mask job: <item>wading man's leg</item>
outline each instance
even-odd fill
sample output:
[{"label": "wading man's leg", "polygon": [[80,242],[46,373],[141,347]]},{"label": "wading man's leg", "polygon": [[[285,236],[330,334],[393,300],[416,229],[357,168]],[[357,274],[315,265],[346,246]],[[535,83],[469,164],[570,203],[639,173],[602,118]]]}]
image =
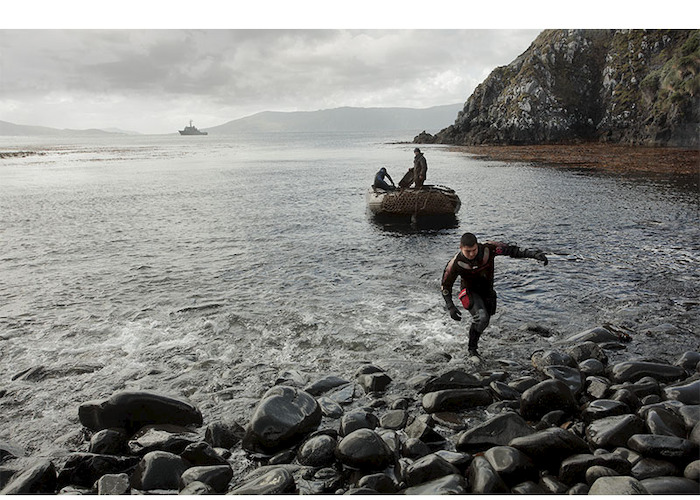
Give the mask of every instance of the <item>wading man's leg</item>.
[{"label": "wading man's leg", "polygon": [[472,303],[468,309],[472,317],[472,321],[469,332],[469,340],[468,347],[469,355],[474,356],[478,356],[478,352],[477,349],[480,336],[489,324],[491,316],[489,309],[480,295],[473,292],[471,298]]}]

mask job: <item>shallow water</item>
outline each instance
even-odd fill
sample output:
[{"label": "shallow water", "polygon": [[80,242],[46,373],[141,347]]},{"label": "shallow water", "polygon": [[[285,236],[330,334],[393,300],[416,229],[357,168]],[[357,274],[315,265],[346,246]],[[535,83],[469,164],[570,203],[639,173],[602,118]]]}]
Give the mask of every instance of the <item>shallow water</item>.
[{"label": "shallow water", "polygon": [[[376,170],[385,165],[396,182],[412,163],[412,145],[396,143],[412,136],[411,132],[385,135],[284,134],[230,138],[157,136],[74,139],[0,138],[0,151],[33,150],[44,154],[0,160],[0,405],[3,417],[0,440],[11,440],[35,454],[54,453],[79,439],[78,404],[126,389],[151,389],[185,395],[203,410],[205,422],[226,414],[244,424],[258,398],[284,370],[297,370],[306,378],[331,373],[349,378],[364,360],[383,366],[397,381],[421,370],[440,370],[436,358],[460,364],[466,348],[468,322],[456,323],[445,312],[439,290],[441,273],[464,231],[548,252],[550,264],[501,257],[495,265],[499,307],[479,346],[487,358],[508,358],[527,365],[530,353],[565,336],[608,323],[633,335],[624,356],[646,356],[672,361],[681,352],[698,349],[698,303],[700,244],[698,192],[658,177],[647,179],[479,160],[440,146],[423,147],[429,165],[428,182],[453,187],[463,202],[456,224],[436,229],[376,223],[366,212],[363,196]],[[552,330],[549,338],[525,329],[530,323]]]}]

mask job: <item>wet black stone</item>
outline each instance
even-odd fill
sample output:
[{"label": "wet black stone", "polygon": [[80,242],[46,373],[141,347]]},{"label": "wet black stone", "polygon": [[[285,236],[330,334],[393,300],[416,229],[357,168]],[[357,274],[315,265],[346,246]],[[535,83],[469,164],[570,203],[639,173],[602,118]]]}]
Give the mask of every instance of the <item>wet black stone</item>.
[{"label": "wet black stone", "polygon": [[667,387],[663,390],[663,394],[666,399],[679,401],[687,405],[696,405],[700,404],[700,380],[696,380],[685,384],[677,386]]},{"label": "wet black stone", "polygon": [[617,342],[619,339],[617,335],[602,327],[597,327],[592,329],[573,335],[565,339],[564,342],[569,343],[581,343],[590,341],[599,344],[609,342]]},{"label": "wet black stone", "polygon": [[126,495],[130,488],[129,476],[123,472],[119,474],[105,474],[97,480],[96,486],[98,495]]},{"label": "wet black stone", "polygon": [[389,475],[382,473],[375,474],[370,474],[362,477],[357,484],[358,488],[369,488],[379,493],[388,494],[392,494],[397,492],[397,486],[393,479]]},{"label": "wet black stone", "polygon": [[700,352],[692,351],[687,351],[680,356],[674,363],[674,365],[679,366],[687,370],[694,371],[700,361]]},{"label": "wet black stone", "polygon": [[542,372],[547,377],[564,382],[575,396],[580,394],[583,390],[583,386],[584,380],[580,372],[577,367],[573,367],[560,365],[552,365],[543,369]]},{"label": "wet black stone", "polygon": [[509,489],[493,467],[485,457],[481,456],[476,456],[469,467],[468,474],[469,483],[472,494],[488,494],[507,493]]},{"label": "wet black stone", "polygon": [[336,449],[336,456],[343,464],[363,470],[382,470],[392,463],[393,459],[393,453],[385,442],[375,431],[368,429],[359,429],[342,438]]},{"label": "wet black stone", "polygon": [[681,379],[685,374],[685,370],[680,367],[668,364],[642,361],[624,361],[611,366],[609,369],[609,375],[611,380],[616,383],[629,382],[633,382],[645,377],[651,377],[656,380],[662,382],[669,382]]},{"label": "wet black stone", "polygon": [[649,494],[640,481],[629,476],[619,476],[615,477],[603,477],[596,480],[591,486],[588,495],[623,495],[640,494],[644,495]]},{"label": "wet black stone", "polygon": [[431,448],[425,443],[419,439],[415,438],[407,438],[403,444],[401,448],[401,455],[407,458],[416,459],[429,455],[431,452]]},{"label": "wet black stone", "polygon": [[544,415],[553,409],[558,409],[571,414],[577,410],[577,403],[571,390],[566,384],[558,380],[546,380],[528,389],[522,394],[521,401],[520,412],[523,417],[528,420],[538,420]]},{"label": "wet black stone", "polygon": [[647,430],[652,434],[672,436],[685,438],[686,434],[685,424],[681,418],[671,411],[660,408],[655,408],[647,412],[645,422]]},{"label": "wet black stone", "polygon": [[405,480],[408,486],[414,486],[428,482],[438,478],[454,474],[459,474],[460,472],[456,467],[448,462],[443,458],[435,454],[429,454],[417,460],[407,468]]},{"label": "wet black stone", "polygon": [[442,412],[438,413],[433,413],[432,416],[436,424],[453,430],[460,431],[466,429],[467,425],[465,421],[460,417],[458,413],[452,412]]},{"label": "wet black stone", "polygon": [[111,455],[123,455],[127,450],[127,445],[128,439],[125,431],[118,429],[104,429],[92,435],[90,440],[89,453]]},{"label": "wet black stone", "polygon": [[598,478],[603,477],[609,477],[620,476],[620,474],[615,470],[611,468],[600,465],[595,465],[588,468],[585,474],[586,484],[592,485]]},{"label": "wet black stone", "polygon": [[142,458],[131,477],[131,487],[138,490],[178,490],[181,476],[189,466],[182,458],[177,455],[171,453],[160,451],[154,451],[147,454]]},{"label": "wet black stone", "polygon": [[513,439],[508,445],[517,449],[531,457],[536,457],[537,463],[540,468],[544,467],[552,471],[558,471],[562,461],[567,457],[576,454],[589,452],[589,448],[586,442],[579,437],[561,428],[556,427],[543,430],[530,435]]},{"label": "wet black stone", "polygon": [[392,429],[394,430],[403,429],[406,425],[408,421],[408,413],[404,410],[391,410],[380,417],[380,426],[386,429]]},{"label": "wet black stone", "polygon": [[578,367],[582,374],[587,377],[590,376],[602,376],[605,372],[605,365],[597,359],[588,359],[579,363]]},{"label": "wet black stone", "polygon": [[193,405],[186,400],[156,393],[141,391],[124,391],[116,394],[105,400],[87,402],[80,405],[78,414],[81,424],[90,429],[96,431],[108,428],[123,428],[131,433],[147,425],[168,424],[187,426],[191,425],[200,426],[203,422],[201,412]]},{"label": "wet black stone", "polygon": [[472,375],[460,370],[452,370],[430,378],[419,388],[419,394],[425,394],[445,390],[456,389],[479,388],[483,387],[481,381]]},{"label": "wet black stone", "polygon": [[366,394],[380,392],[384,392],[392,381],[391,377],[385,373],[373,373],[358,375],[357,380],[358,384],[363,387]]},{"label": "wet black stone", "polygon": [[638,398],[642,398],[651,395],[661,395],[661,389],[658,381],[652,377],[646,376],[641,378],[634,383],[628,382],[621,384],[616,384],[611,386],[611,391],[615,392],[621,389],[627,389],[633,393]]},{"label": "wet black stone", "polygon": [[270,458],[267,463],[271,466],[274,465],[278,465],[291,464],[296,457],[296,453],[294,449],[287,449],[289,450],[284,450],[277,453]]},{"label": "wet black stone", "polygon": [[546,494],[555,494],[559,495],[563,494],[568,490],[568,486],[560,481],[555,477],[551,475],[545,474],[540,479],[539,483],[540,487],[544,490]]},{"label": "wet black stone", "polygon": [[335,451],[337,444],[337,440],[332,436],[320,434],[312,437],[308,439],[301,445],[297,454],[297,460],[303,465],[318,467],[324,466],[333,463],[335,458]]},{"label": "wet black stone", "polygon": [[213,491],[219,493],[226,492],[229,483],[233,476],[233,471],[230,465],[203,466],[197,466],[187,469],[182,475],[180,481],[180,489],[182,490],[192,483],[196,482],[200,482],[210,486]]},{"label": "wet black stone", "polygon": [[687,430],[692,430],[695,425],[700,421],[700,405],[683,405],[676,410],[676,412],[683,420]]},{"label": "wet black stone", "polygon": [[229,495],[278,495],[294,491],[295,487],[295,481],[293,475],[283,467],[274,467],[261,471],[257,471],[242,482],[229,491]]},{"label": "wet black stone", "polygon": [[508,383],[508,386],[516,390],[521,394],[526,390],[540,382],[537,378],[530,376],[523,376],[525,377],[520,377]]},{"label": "wet black stone", "polygon": [[423,407],[427,413],[431,413],[462,410],[469,409],[490,404],[493,400],[489,391],[482,388],[470,389],[450,389],[427,393],[423,396],[422,403]]},{"label": "wet black stone", "polygon": [[304,388],[304,391],[314,396],[319,396],[335,388],[349,384],[351,382],[336,376],[327,376],[316,381]]},{"label": "wet black stone", "polygon": [[590,341],[585,341],[577,344],[567,349],[567,352],[576,362],[580,364],[585,361],[594,360],[603,365],[607,364],[608,358],[604,351],[597,343]]},{"label": "wet black stone", "polygon": [[267,391],[257,406],[248,426],[242,443],[245,450],[256,452],[266,452],[277,451],[299,440],[304,436],[317,428],[321,421],[322,415],[320,407],[314,398],[310,394],[294,388],[283,386],[276,386]]},{"label": "wet black stone", "polygon": [[473,459],[472,455],[466,453],[454,452],[447,450],[439,450],[434,453],[444,459],[459,469],[463,473],[471,463]]},{"label": "wet black stone", "polygon": [[647,458],[652,458],[675,461],[678,460],[687,462],[698,457],[698,446],[689,440],[672,436],[661,436],[641,433],[631,436],[628,440],[627,445],[629,448],[638,452]]},{"label": "wet black stone", "polygon": [[532,481],[526,481],[515,486],[511,488],[511,493],[515,494],[530,495],[543,495],[546,493],[542,487],[538,484]]},{"label": "wet black stone", "polygon": [[494,381],[489,384],[489,387],[499,400],[511,400],[520,401],[521,393],[503,382],[498,381]]},{"label": "wet black stone", "polygon": [[609,382],[606,378],[598,376],[588,376],[585,381],[585,391],[587,395],[595,399],[602,399],[608,394],[610,386]]},{"label": "wet black stone", "polygon": [[40,494],[54,494],[57,486],[57,476],[55,467],[53,463],[47,460],[41,460],[15,475],[0,491],[0,495]]},{"label": "wet black stone", "polygon": [[614,400],[598,399],[587,404],[582,411],[581,414],[582,419],[588,424],[595,420],[614,416],[618,416],[626,414],[630,414],[630,408],[624,403],[620,401]]},{"label": "wet black stone", "polygon": [[241,441],[245,433],[245,429],[241,425],[234,421],[217,421],[208,425],[205,430],[205,441],[215,448],[224,448],[229,449],[233,447]]},{"label": "wet black stone", "polygon": [[525,455],[517,449],[507,446],[497,446],[491,448],[484,453],[484,457],[503,480],[507,484],[512,486],[529,480],[536,481],[539,476],[539,472],[531,458]]},{"label": "wet black stone", "polygon": [[642,480],[641,483],[648,493],[652,495],[687,494],[698,495],[700,492],[700,483],[683,477],[657,477]]},{"label": "wet black stone", "polygon": [[[700,481],[700,459],[691,462],[684,468],[683,476],[689,479],[696,481]],[[672,473],[668,475],[673,475]]]},{"label": "wet black stone", "polygon": [[508,445],[513,439],[534,434],[535,430],[530,426],[526,422],[521,416],[515,413],[505,413],[496,416],[479,425],[461,433],[456,436],[456,450],[464,452],[476,452],[483,451],[493,446]]},{"label": "wet black stone", "polygon": [[21,447],[12,443],[5,441],[0,441],[0,463],[7,459],[15,458],[24,457],[26,453]]},{"label": "wet black stone", "polygon": [[149,452],[158,450],[176,454],[180,454],[189,445],[198,441],[198,436],[186,427],[165,424],[153,425],[146,426],[139,430],[128,442],[128,447],[130,454],[142,456]]},{"label": "wet black stone", "polygon": [[355,383],[350,383],[340,387],[328,393],[328,398],[337,403],[341,405],[346,405],[352,403],[355,395]]},{"label": "wet black stone", "polygon": [[535,429],[539,431],[545,429],[549,427],[556,427],[560,425],[565,422],[566,418],[566,412],[560,410],[556,410],[548,413],[544,415],[538,424],[536,425]]},{"label": "wet black stone", "polygon": [[360,410],[357,410],[344,414],[341,420],[339,434],[343,436],[347,435],[358,429],[364,428],[367,429],[374,429],[379,426],[379,420],[374,414]]},{"label": "wet black stone", "polygon": [[427,483],[405,489],[400,492],[406,495],[461,495],[466,493],[466,486],[464,478],[461,475],[455,474],[436,479]]},{"label": "wet black stone", "polygon": [[408,437],[419,439],[430,447],[434,447],[439,450],[445,442],[445,438],[433,429],[433,419],[428,415],[421,415],[416,418],[406,427],[405,432]]},{"label": "wet black stone", "polygon": [[587,495],[590,489],[590,486],[584,483],[577,483],[577,484],[568,489],[566,493],[569,495]]},{"label": "wet black stone", "polygon": [[589,424],[586,430],[587,440],[598,448],[604,448],[608,449],[620,446],[626,446],[630,437],[644,431],[644,422],[638,417],[634,415],[620,415],[599,419],[594,421]]},{"label": "wet black stone", "polygon": [[677,466],[671,462],[663,460],[659,460],[650,458],[643,458],[635,464],[631,471],[631,475],[640,481],[647,478],[665,476],[672,476],[679,475],[679,470]]},{"label": "wet black stone", "polygon": [[609,397],[609,399],[616,400],[626,404],[631,410],[635,410],[641,406],[641,403],[639,399],[633,392],[628,389],[616,389]]},{"label": "wet black stone", "polygon": [[214,450],[208,442],[200,441],[188,445],[182,452],[180,456],[192,465],[197,466],[208,466],[225,465],[229,463]]},{"label": "wet black stone", "polygon": [[533,366],[539,371],[544,371],[545,367],[562,365],[572,367],[576,367],[577,363],[571,355],[560,351],[552,350],[544,350],[542,351],[537,351],[532,354],[531,359]]},{"label": "wet black stone", "polygon": [[589,453],[578,453],[570,456],[564,459],[560,466],[558,476],[561,481],[566,484],[571,485],[585,481],[585,474],[588,469],[595,465],[600,465],[604,462],[600,457]]},{"label": "wet black stone", "polygon": [[58,488],[68,485],[74,485],[88,487],[92,487],[97,480],[103,475],[107,474],[132,473],[140,459],[137,457],[129,457],[106,455],[101,455],[89,453],[75,453],[70,455],[61,469],[58,475]]},{"label": "wet black stone", "polygon": [[179,492],[179,495],[187,496],[200,495],[211,495],[216,493],[212,488],[204,483],[197,481],[195,481],[190,483]]},{"label": "wet black stone", "polygon": [[318,403],[324,416],[334,419],[340,418],[343,416],[344,412],[343,408],[335,401],[327,397],[320,397],[316,399]]}]

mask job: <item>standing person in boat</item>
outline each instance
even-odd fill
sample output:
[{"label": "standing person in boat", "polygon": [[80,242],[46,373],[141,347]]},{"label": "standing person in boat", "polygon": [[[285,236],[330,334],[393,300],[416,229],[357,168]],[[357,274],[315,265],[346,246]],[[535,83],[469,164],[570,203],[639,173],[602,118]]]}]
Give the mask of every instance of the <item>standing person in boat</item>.
[{"label": "standing person in boat", "polygon": [[399,183],[399,187],[403,188],[407,188],[414,184],[416,188],[421,188],[426,180],[427,170],[427,161],[419,148],[414,148],[414,163],[412,168],[410,168]]},{"label": "standing person in boat", "polygon": [[463,306],[473,316],[469,332],[468,352],[470,356],[480,357],[477,349],[480,336],[489,324],[491,316],[495,313],[497,297],[493,287],[494,275],[494,260],[496,256],[504,255],[515,258],[530,258],[542,261],[545,265],[549,264],[545,254],[539,250],[522,249],[517,246],[498,242],[491,242],[479,243],[476,236],[471,233],[464,233],[460,241],[460,250],[447,264],[443,272],[441,284],[442,295],[451,318],[457,321],[461,321],[461,313],[453,303],[452,294],[453,285],[457,277],[461,277],[460,290],[458,296]]},{"label": "standing person in boat", "polygon": [[[383,167],[376,173],[373,185],[374,189],[382,189],[388,191],[397,189],[393,180],[386,170],[387,169]],[[391,182],[391,186],[383,179],[387,178]]]}]

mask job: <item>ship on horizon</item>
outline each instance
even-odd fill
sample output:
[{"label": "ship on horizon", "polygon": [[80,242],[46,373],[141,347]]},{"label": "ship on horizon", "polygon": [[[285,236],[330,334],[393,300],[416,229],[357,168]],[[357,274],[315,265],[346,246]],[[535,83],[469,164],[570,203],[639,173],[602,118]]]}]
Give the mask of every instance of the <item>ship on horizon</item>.
[{"label": "ship on horizon", "polygon": [[198,129],[192,124],[192,120],[190,120],[189,125],[184,128],[184,130],[179,130],[180,135],[208,135],[208,132],[203,132]]}]

